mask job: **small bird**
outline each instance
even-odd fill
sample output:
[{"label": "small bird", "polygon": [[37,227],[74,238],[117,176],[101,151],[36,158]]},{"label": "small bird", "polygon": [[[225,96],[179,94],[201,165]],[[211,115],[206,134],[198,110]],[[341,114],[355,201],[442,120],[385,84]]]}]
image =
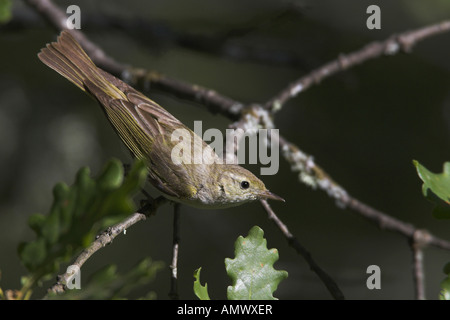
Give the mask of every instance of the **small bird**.
[{"label": "small bird", "polygon": [[[96,66],[78,43],[68,31],[63,31],[55,42],[49,44],[37,55],[41,61],[97,100],[119,136],[135,157],[145,160],[148,170],[148,179],[165,197],[171,200],[198,208],[225,208],[239,205],[254,200],[262,199],[285,200],[267,190],[262,181],[249,171],[239,165],[223,163],[213,149],[196,134],[162,107],[124,82]],[[203,156],[207,158],[203,163],[188,163],[173,160],[173,149],[181,141],[173,141],[172,134],[177,129],[187,132],[190,139],[181,139],[195,148],[201,148]],[[177,154],[176,160],[181,160],[186,154]]]}]

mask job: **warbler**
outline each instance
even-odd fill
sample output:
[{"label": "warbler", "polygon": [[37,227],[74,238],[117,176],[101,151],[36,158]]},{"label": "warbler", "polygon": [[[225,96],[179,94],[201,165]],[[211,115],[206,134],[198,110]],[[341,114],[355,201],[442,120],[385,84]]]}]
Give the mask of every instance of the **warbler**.
[{"label": "warbler", "polygon": [[[49,44],[37,55],[42,62],[66,78],[98,101],[115,130],[134,156],[145,161],[148,168],[148,179],[167,199],[199,208],[225,208],[239,205],[254,200],[263,199],[284,200],[267,189],[262,181],[249,171],[236,164],[221,163],[220,158],[210,146],[191,130],[158,104],[119,79],[96,66],[78,43],[68,31],[63,31],[55,42]],[[202,155],[207,158],[205,163],[186,163],[180,160],[188,154],[183,151],[174,158],[173,148],[181,142],[177,139],[173,140],[172,133],[178,129],[189,134],[181,140],[203,150]]]}]

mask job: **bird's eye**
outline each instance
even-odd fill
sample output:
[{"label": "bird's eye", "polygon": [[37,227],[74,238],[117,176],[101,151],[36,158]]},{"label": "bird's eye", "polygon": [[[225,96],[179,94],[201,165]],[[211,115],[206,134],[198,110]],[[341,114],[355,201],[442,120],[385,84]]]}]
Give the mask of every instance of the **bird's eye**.
[{"label": "bird's eye", "polygon": [[250,185],[248,181],[242,181],[241,184],[241,188],[245,189],[249,188]]}]

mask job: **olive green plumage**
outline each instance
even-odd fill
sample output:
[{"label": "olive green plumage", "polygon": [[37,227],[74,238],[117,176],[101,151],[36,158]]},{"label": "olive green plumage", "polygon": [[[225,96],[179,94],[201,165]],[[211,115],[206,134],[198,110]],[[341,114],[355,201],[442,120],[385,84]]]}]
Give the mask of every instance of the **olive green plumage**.
[{"label": "olive green plumage", "polygon": [[[221,164],[219,158],[211,148],[192,131],[158,104],[119,79],[97,67],[95,65],[77,42],[68,31],[63,31],[56,42],[47,45],[38,55],[40,60],[92,96],[99,102],[118,135],[135,156],[146,161],[149,171],[149,181],[169,199],[196,207],[205,207],[220,208],[233,206],[253,200],[270,198],[277,200],[283,200],[268,191],[261,180],[241,166],[232,164]],[[192,151],[196,148],[203,148],[211,161],[199,164],[174,163],[173,159],[172,150],[181,141],[172,141],[172,132],[178,129],[182,129],[190,135]]]}]

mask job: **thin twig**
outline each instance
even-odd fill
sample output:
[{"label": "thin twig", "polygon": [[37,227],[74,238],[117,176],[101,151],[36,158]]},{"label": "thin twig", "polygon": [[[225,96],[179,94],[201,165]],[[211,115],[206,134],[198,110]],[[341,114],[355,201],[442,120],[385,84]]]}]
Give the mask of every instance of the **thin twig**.
[{"label": "thin twig", "polygon": [[233,120],[237,120],[245,105],[229,97],[219,94],[217,91],[194,84],[189,83],[169,77],[165,75],[154,71],[150,71],[140,68],[129,68],[123,70],[121,76],[125,78],[127,81],[137,85],[141,88],[148,89],[149,88],[161,90],[173,94],[178,97],[204,105],[213,113],[219,113]]},{"label": "thin twig", "polygon": [[[173,28],[167,21],[153,21],[145,17],[135,16],[126,17],[115,14],[108,14],[104,12],[83,12],[82,19],[83,29],[94,30],[98,32],[109,32],[113,29],[119,30],[124,34],[142,45],[147,46],[153,52],[159,52],[170,46],[175,46],[195,52],[223,57],[232,61],[258,63],[268,66],[283,66],[306,71],[306,62],[295,51],[284,48],[263,46],[257,44],[234,40],[243,37],[248,33],[255,31],[267,20],[279,21],[292,9],[286,8],[280,13],[268,13],[268,17],[258,17],[259,22],[253,19],[244,26],[237,26],[225,31],[220,31],[206,34]],[[12,18],[5,24],[1,24],[1,29],[16,32],[47,27],[36,15],[24,10],[13,10]]]},{"label": "thin twig", "polygon": [[425,299],[425,291],[423,261],[423,249],[427,246],[434,246],[446,250],[450,250],[450,242],[436,237],[425,230],[418,229],[413,225],[395,218],[371,207],[354,198],[343,188],[339,185],[315,163],[312,157],[302,152],[295,146],[291,144],[282,137],[279,138],[281,148],[286,159],[291,165],[291,170],[300,172],[299,178],[302,182],[307,184],[314,188],[319,188],[326,192],[330,197],[334,198],[339,207],[351,209],[357,213],[380,227],[380,229],[392,231],[408,238],[410,242],[413,256],[413,274],[415,293],[415,297],[421,300]]},{"label": "thin twig", "polygon": [[265,104],[265,108],[273,112],[278,110],[290,99],[296,97],[299,93],[304,91],[313,85],[318,84],[323,80],[337,73],[371,59],[377,58],[384,55],[393,55],[401,51],[406,52],[410,52],[413,46],[420,41],[432,36],[445,32],[450,31],[450,21],[448,20],[433,25],[395,35],[390,37],[384,41],[380,42],[373,42],[365,46],[361,49],[346,55],[342,54],[336,59],[326,64],[293,82],[272,98]]},{"label": "thin twig", "polygon": [[333,279],[322,269],[321,269],[313,259],[311,255],[300,243],[297,238],[292,235],[285,224],[279,219],[270,206],[266,200],[260,200],[261,203],[268,214],[269,220],[273,221],[283,234],[287,240],[290,246],[294,248],[305,260],[308,264],[311,270],[316,273],[321,280],[323,282],[334,299],[339,300],[345,299],[343,294]]},{"label": "thin twig", "polygon": [[170,298],[174,300],[179,300],[178,287],[178,256],[179,252],[180,232],[180,204],[174,202],[174,207],[173,230],[173,243],[172,258],[172,262],[170,266],[171,272],[171,285],[169,295]]},{"label": "thin twig", "polygon": [[[232,119],[236,119],[244,106],[240,103],[228,97],[222,95],[213,90],[178,80],[153,71],[148,71],[141,68],[131,68],[125,64],[118,62],[104,52],[100,47],[90,40],[84,33],[79,30],[74,29],[69,31],[85,50],[96,65],[114,75],[145,88],[152,87],[172,93],[178,97],[199,103],[205,105],[213,112],[218,112],[227,116]],[[59,31],[68,29],[65,23],[67,18],[66,14],[49,0],[23,0],[37,11],[54,27]]]},{"label": "thin twig", "polygon": [[424,260],[424,254],[423,250],[430,240],[430,234],[425,230],[421,230],[419,229],[414,232],[413,238],[410,240],[410,244],[413,254],[413,278],[415,286],[415,298],[418,300],[426,300],[425,291],[425,283]]},{"label": "thin twig", "polygon": [[[167,202],[167,198],[160,197],[148,203],[137,212],[131,215],[119,223],[109,228],[97,236],[95,241],[90,244],[86,249],[84,249],[71,265],[79,268],[80,269],[91,256],[99,250],[112,242],[114,238],[135,224],[146,219],[146,218],[155,213],[160,206]],[[65,286],[68,280],[71,276],[71,274],[67,272],[58,276],[57,281],[52,287],[48,289],[48,292],[61,293],[65,291]]]},{"label": "thin twig", "polygon": [[[125,66],[117,62],[109,56],[106,55],[96,44],[91,41],[79,30],[74,29],[69,31],[77,41],[81,44],[93,61],[99,64],[113,74],[120,74],[125,68]],[[51,0],[23,0],[29,5],[33,7],[37,11],[54,27],[59,31],[67,29],[66,23],[67,19],[66,13],[58,7],[53,4]]]},{"label": "thin twig", "polygon": [[[124,78],[132,79],[141,84],[144,88],[150,85],[192,101],[201,103],[208,106],[215,112],[219,112],[233,120],[238,120],[244,108],[245,104],[222,95],[214,91],[167,77],[160,74],[139,69],[129,69],[124,65],[115,61],[106,55],[100,48],[90,41],[79,31],[74,30],[72,33],[92,58],[97,65],[109,72]],[[332,75],[368,60],[388,54],[395,54],[401,50],[407,52],[418,42],[431,36],[450,30],[450,21],[444,21],[437,24],[393,36],[382,42],[372,42],[360,50],[340,57],[292,83],[264,105],[265,109],[272,112],[277,110],[289,100],[313,85]],[[280,137],[280,143],[286,159],[292,166],[292,171],[300,172],[300,179],[313,187],[318,187],[334,198],[339,206],[349,208],[360,214],[381,227],[388,230],[397,232],[411,239],[417,229],[412,225],[391,217],[349,196],[345,189],[332,180],[325,171],[315,164],[313,158],[301,152],[295,145]],[[48,0],[24,0],[33,7],[54,26],[59,30],[65,29],[64,22],[66,18],[65,13]],[[428,234],[426,244],[435,246],[450,251],[450,242]],[[270,208],[269,215],[273,212]]]},{"label": "thin twig", "polygon": [[[351,196],[343,187],[338,184],[320,167],[315,162],[312,156],[306,154],[293,144],[289,142],[283,137],[279,136],[280,147],[286,160],[291,164],[291,170],[294,172],[299,172],[299,180],[313,188],[318,188],[326,192],[329,196],[335,200],[339,207],[351,209],[380,227],[380,229],[391,231],[401,234],[409,239],[413,238],[415,233],[418,229],[413,225],[395,218],[368,205]],[[450,242],[436,237],[429,233],[423,240],[425,245],[429,245],[446,250],[450,250]]]}]

